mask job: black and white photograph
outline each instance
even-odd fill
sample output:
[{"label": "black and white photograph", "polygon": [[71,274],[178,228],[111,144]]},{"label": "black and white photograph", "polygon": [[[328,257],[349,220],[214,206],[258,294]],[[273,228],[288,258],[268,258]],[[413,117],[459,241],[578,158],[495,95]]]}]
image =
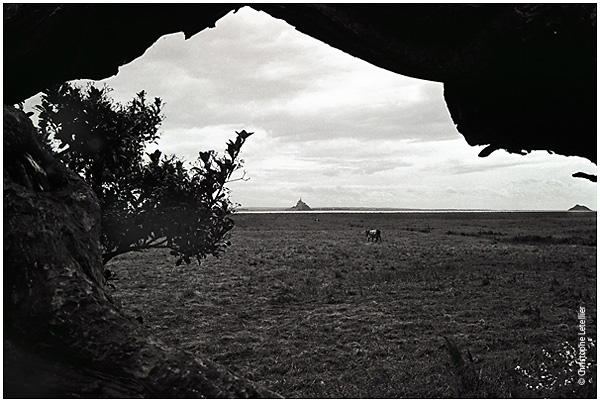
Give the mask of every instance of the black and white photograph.
[{"label": "black and white photograph", "polygon": [[597,3],[63,3],[3,3],[3,399],[254,398],[277,399],[597,399]]}]

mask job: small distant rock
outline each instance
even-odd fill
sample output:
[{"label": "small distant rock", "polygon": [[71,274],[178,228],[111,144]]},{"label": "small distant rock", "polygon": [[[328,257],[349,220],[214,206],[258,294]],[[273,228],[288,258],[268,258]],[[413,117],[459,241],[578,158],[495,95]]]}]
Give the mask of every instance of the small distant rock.
[{"label": "small distant rock", "polygon": [[581,205],[577,204],[568,210],[568,211],[579,212],[592,212],[589,208],[583,205]]}]

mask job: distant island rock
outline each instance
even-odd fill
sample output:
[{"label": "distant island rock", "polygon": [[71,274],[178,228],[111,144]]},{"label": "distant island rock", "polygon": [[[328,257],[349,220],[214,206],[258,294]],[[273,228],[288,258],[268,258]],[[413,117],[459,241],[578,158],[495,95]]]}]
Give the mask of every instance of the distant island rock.
[{"label": "distant island rock", "polygon": [[568,211],[581,212],[592,212],[589,208],[583,205],[581,205],[577,204],[568,210]]},{"label": "distant island rock", "polygon": [[299,200],[296,205],[290,208],[289,210],[298,211],[307,211],[312,210],[309,206],[300,199]]}]

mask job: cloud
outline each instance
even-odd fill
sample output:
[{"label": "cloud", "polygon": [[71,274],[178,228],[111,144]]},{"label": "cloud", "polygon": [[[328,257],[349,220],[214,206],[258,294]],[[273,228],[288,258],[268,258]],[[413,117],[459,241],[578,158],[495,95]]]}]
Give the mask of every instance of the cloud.
[{"label": "cloud", "polygon": [[298,32],[292,27],[261,12],[243,8],[235,14],[231,13],[216,23],[216,29],[204,31],[185,41],[183,34],[174,34],[161,38],[139,59],[122,68],[117,76],[105,81],[117,89],[114,94],[122,100],[130,99],[141,88],[164,99],[167,118],[164,127],[167,137],[170,130],[188,129],[199,125],[212,126],[235,122],[263,128],[275,136],[288,137],[292,140],[329,137],[384,138],[449,138],[457,134],[444,128],[450,120],[443,101],[441,84],[412,79],[375,67]]},{"label": "cloud", "polygon": [[162,136],[157,147],[167,154],[174,153],[192,162],[200,150],[223,150],[227,140],[235,137],[235,132],[243,129],[254,133],[243,147],[242,154],[250,181],[231,182],[232,200],[246,206],[292,206],[301,195],[311,206],[351,206],[431,208],[564,209],[576,204],[596,205],[596,185],[583,180],[570,178],[575,171],[595,172],[595,165],[581,158],[566,158],[539,152],[525,157],[498,151],[486,158],[477,157],[481,147],[470,147],[457,131],[444,102],[442,84],[405,77],[371,65],[298,32],[292,27],[263,13],[245,7],[218,20],[215,29],[204,30],[186,41],[182,33],[163,36],[138,59],[121,68],[118,75],[104,81],[115,90],[110,94],[119,102],[127,102],[143,88],[150,97],[160,96],[165,102]]}]

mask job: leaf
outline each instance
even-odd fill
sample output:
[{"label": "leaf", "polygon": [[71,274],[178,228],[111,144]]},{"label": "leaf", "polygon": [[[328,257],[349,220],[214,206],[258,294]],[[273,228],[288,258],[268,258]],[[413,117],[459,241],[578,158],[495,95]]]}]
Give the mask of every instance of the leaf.
[{"label": "leaf", "polygon": [[203,151],[199,152],[199,156],[202,161],[206,164],[209,162],[210,156],[210,152],[201,152]]},{"label": "leaf", "polygon": [[240,131],[242,132],[236,132],[241,138],[245,140],[247,138],[253,134],[255,133],[251,132],[253,133],[249,133],[244,130]]}]

